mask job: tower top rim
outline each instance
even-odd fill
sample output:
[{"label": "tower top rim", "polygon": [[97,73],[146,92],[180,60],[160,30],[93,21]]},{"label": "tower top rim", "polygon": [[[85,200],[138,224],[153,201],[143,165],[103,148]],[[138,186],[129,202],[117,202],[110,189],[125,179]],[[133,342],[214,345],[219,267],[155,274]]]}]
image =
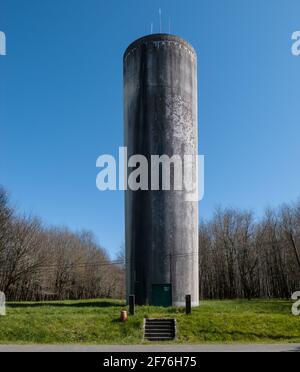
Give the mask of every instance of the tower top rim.
[{"label": "tower top rim", "polygon": [[147,35],[136,40],[129,45],[125,51],[124,56],[124,61],[126,60],[128,56],[131,52],[139,47],[144,44],[145,45],[151,43],[159,42],[160,43],[167,42],[165,43],[171,42],[179,44],[187,48],[197,59],[197,55],[196,51],[192,45],[188,42],[182,38],[176,35],[174,35],[161,33],[159,34],[155,34]]}]

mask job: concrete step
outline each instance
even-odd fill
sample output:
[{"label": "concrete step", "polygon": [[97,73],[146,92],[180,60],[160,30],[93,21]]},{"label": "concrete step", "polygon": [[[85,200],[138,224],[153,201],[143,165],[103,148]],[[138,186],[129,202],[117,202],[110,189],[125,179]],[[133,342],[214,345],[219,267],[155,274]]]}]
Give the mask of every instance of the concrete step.
[{"label": "concrete step", "polygon": [[144,339],[145,339],[149,341],[170,341],[175,339],[176,335],[176,323],[175,319],[145,319]]},{"label": "concrete step", "polygon": [[152,327],[158,326],[161,327],[167,327],[171,328],[174,327],[174,323],[146,323],[147,326]]},{"label": "concrete step", "polygon": [[157,332],[164,333],[174,333],[174,329],[167,329],[169,330],[163,329],[145,329],[145,332],[150,333],[159,333]]},{"label": "concrete step", "polygon": [[145,328],[154,329],[174,329],[175,325],[150,325],[146,324],[145,327]]},{"label": "concrete step", "polygon": [[174,339],[174,337],[148,337],[146,338],[148,341],[155,342],[171,341],[175,340]]},{"label": "concrete step", "polygon": [[148,334],[146,333],[144,337],[149,340],[153,338],[166,338],[173,339],[175,338],[175,334],[165,334],[161,333],[153,334]]},{"label": "concrete step", "polygon": [[174,319],[165,319],[167,318],[161,319],[153,319],[150,318],[146,319],[146,321],[152,323],[150,322],[157,323],[167,322],[170,323],[174,323]]},{"label": "concrete step", "polygon": [[175,331],[173,330],[147,330],[146,328],[145,333],[146,334],[163,334],[174,335],[175,333]]}]

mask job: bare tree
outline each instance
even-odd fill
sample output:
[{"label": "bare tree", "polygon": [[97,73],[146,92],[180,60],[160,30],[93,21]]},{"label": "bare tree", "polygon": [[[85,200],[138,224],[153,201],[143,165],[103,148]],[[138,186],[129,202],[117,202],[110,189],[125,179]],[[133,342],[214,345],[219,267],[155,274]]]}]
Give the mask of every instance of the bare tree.
[{"label": "bare tree", "polygon": [[[126,265],[123,246],[114,262],[109,257],[90,231],[75,233],[65,228],[46,228],[35,218],[18,216],[10,206],[9,199],[4,189],[0,187],[0,290],[5,292],[8,300],[51,300],[101,298],[125,298],[125,273]],[[290,298],[291,293],[299,290],[300,280],[300,202],[289,205],[285,205],[276,210],[268,209],[260,220],[255,220],[252,212],[218,208],[210,221],[202,222],[199,227],[199,271],[201,298],[218,299],[251,298]]]}]

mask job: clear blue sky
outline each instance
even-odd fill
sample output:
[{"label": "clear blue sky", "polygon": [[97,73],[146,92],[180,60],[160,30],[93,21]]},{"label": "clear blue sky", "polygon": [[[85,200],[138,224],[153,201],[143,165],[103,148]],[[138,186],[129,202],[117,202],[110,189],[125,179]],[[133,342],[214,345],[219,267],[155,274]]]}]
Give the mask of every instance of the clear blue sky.
[{"label": "clear blue sky", "polygon": [[7,187],[20,211],[24,211],[39,215],[47,224],[65,225],[75,230],[90,229],[95,233],[99,241],[113,256],[124,240],[123,193],[100,193],[95,186],[97,157],[102,154],[116,154],[123,141],[122,55],[129,42],[149,33],[151,21],[155,21],[155,31],[158,31],[158,7],[163,9],[164,31],[168,31],[168,18],[172,18],[172,32],[185,38],[193,44],[199,54],[199,125],[200,153],[206,155],[206,195],[201,207],[201,218],[210,218],[216,205],[251,208],[260,216],[265,207],[297,199],[300,195],[300,113],[300,59],[291,55],[291,34],[300,28],[300,0],[153,0],[149,1],[127,0],[26,0],[0,0],[0,30],[5,32],[7,37],[7,56],[0,59],[0,183]]}]

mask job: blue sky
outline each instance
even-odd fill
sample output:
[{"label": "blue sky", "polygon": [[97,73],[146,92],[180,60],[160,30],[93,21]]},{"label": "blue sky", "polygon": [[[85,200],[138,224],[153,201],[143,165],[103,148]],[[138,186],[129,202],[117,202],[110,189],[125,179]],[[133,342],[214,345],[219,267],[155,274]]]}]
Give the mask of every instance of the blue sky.
[{"label": "blue sky", "polygon": [[0,30],[5,32],[7,37],[7,57],[0,57],[0,182],[10,191],[19,211],[37,214],[48,224],[69,226],[73,230],[92,229],[100,242],[113,256],[124,241],[123,193],[119,192],[102,193],[96,190],[95,182],[97,171],[95,165],[97,157],[102,154],[117,154],[119,146],[123,145],[123,114],[122,55],[128,44],[137,38],[149,33],[151,21],[156,22],[154,31],[158,31],[158,8],[162,7],[164,31],[168,31],[169,16],[172,21],[172,32],[190,41],[198,52],[199,62],[199,152],[206,155],[206,196],[200,207],[201,218],[210,218],[216,205],[251,208],[259,217],[267,205],[276,206],[300,197],[299,146],[300,59],[291,55],[291,34],[300,28],[300,0],[162,0],[158,1],[116,0],[105,1],[99,0],[0,0]]}]

